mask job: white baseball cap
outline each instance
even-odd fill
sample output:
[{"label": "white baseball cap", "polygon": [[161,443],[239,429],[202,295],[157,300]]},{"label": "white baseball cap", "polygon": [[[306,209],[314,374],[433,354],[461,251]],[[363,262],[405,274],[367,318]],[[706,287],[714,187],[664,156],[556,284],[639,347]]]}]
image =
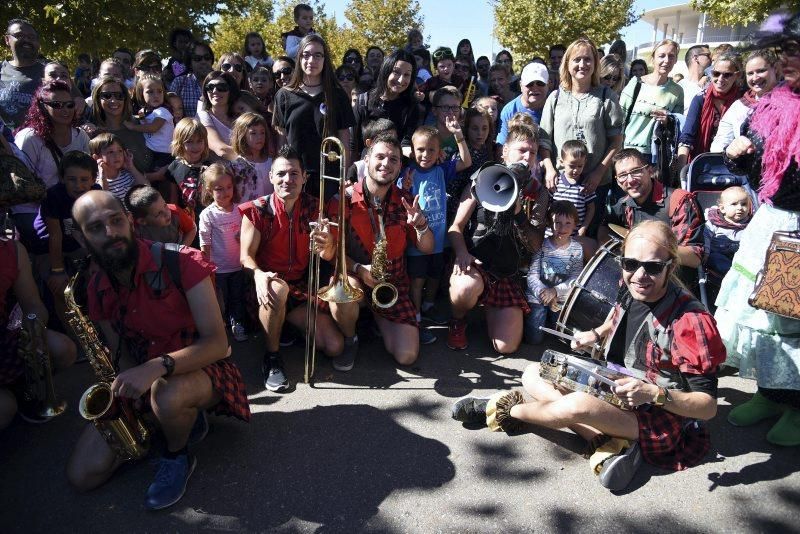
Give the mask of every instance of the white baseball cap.
[{"label": "white baseball cap", "polygon": [[529,63],[522,71],[520,79],[520,84],[524,87],[535,81],[540,81],[547,85],[550,77],[546,66],[540,63]]}]

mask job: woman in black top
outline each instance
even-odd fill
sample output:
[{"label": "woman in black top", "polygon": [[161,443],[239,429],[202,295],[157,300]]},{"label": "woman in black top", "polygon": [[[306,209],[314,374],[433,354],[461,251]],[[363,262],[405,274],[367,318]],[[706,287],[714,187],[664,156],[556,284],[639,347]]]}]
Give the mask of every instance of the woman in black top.
[{"label": "woman in black top", "polygon": [[[345,147],[345,163],[349,166],[350,127],[355,124],[349,97],[337,83],[327,44],[318,34],[309,34],[300,41],[297,66],[293,73],[291,81],[279,90],[275,97],[273,123],[279,134],[279,145],[288,144],[300,153],[304,168],[309,176],[305,190],[317,197],[319,190],[320,148],[322,140],[329,136],[336,136]],[[339,191],[335,182],[329,181],[326,185],[325,196],[329,197]],[[330,170],[335,176],[338,171]]]},{"label": "woman in black top", "polygon": [[353,156],[359,157],[364,147],[362,128],[368,123],[379,118],[389,119],[395,124],[398,136],[404,149],[411,146],[411,137],[419,122],[419,112],[418,103],[415,97],[416,62],[412,54],[402,49],[396,51],[385,59],[378,74],[375,88],[367,93],[360,95],[354,108],[356,125],[353,137]]}]

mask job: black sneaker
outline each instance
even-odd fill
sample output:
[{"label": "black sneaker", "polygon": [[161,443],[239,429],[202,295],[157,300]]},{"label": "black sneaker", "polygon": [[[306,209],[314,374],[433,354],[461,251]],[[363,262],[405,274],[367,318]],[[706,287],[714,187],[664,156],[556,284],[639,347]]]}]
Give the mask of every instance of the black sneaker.
[{"label": "black sneaker", "polygon": [[359,343],[357,339],[353,343],[349,345],[345,343],[343,351],[340,355],[332,360],[332,366],[336,371],[345,372],[349,371],[353,369],[355,360],[359,347]]},{"label": "black sneaker", "polygon": [[294,345],[297,339],[296,331],[290,326],[285,326],[281,331],[280,340],[279,342],[281,347],[286,347]]},{"label": "black sneaker", "polygon": [[604,461],[598,477],[602,486],[612,491],[621,491],[629,484],[642,462],[642,458],[641,449],[638,442],[634,442],[632,445],[618,454]]},{"label": "black sneaker", "polygon": [[469,423],[486,423],[486,410],[489,398],[474,397],[468,396],[460,399],[454,403],[451,409],[451,414],[452,418],[458,421]]},{"label": "black sneaker", "polygon": [[264,381],[264,385],[267,390],[274,392],[280,392],[285,391],[289,388],[289,383],[284,370],[282,359],[278,356],[276,356],[264,361],[262,365],[262,369]]}]

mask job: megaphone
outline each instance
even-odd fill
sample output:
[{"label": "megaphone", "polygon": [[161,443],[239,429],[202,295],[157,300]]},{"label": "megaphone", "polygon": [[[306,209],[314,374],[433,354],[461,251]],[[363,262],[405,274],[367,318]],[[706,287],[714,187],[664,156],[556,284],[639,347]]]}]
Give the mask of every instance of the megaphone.
[{"label": "megaphone", "polygon": [[494,212],[503,212],[512,207],[520,196],[520,181],[516,170],[500,164],[488,163],[482,166],[471,177],[474,196],[484,209]]}]

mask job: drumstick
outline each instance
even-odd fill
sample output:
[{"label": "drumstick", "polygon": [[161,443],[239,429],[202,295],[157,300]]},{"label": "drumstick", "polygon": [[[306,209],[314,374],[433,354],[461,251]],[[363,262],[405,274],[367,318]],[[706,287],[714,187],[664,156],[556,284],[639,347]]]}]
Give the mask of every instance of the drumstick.
[{"label": "drumstick", "polygon": [[[543,326],[539,326],[540,330],[542,331],[570,341],[576,341],[575,337]],[[594,344],[590,346],[595,350],[602,351],[602,347],[597,343],[592,343]]]}]

